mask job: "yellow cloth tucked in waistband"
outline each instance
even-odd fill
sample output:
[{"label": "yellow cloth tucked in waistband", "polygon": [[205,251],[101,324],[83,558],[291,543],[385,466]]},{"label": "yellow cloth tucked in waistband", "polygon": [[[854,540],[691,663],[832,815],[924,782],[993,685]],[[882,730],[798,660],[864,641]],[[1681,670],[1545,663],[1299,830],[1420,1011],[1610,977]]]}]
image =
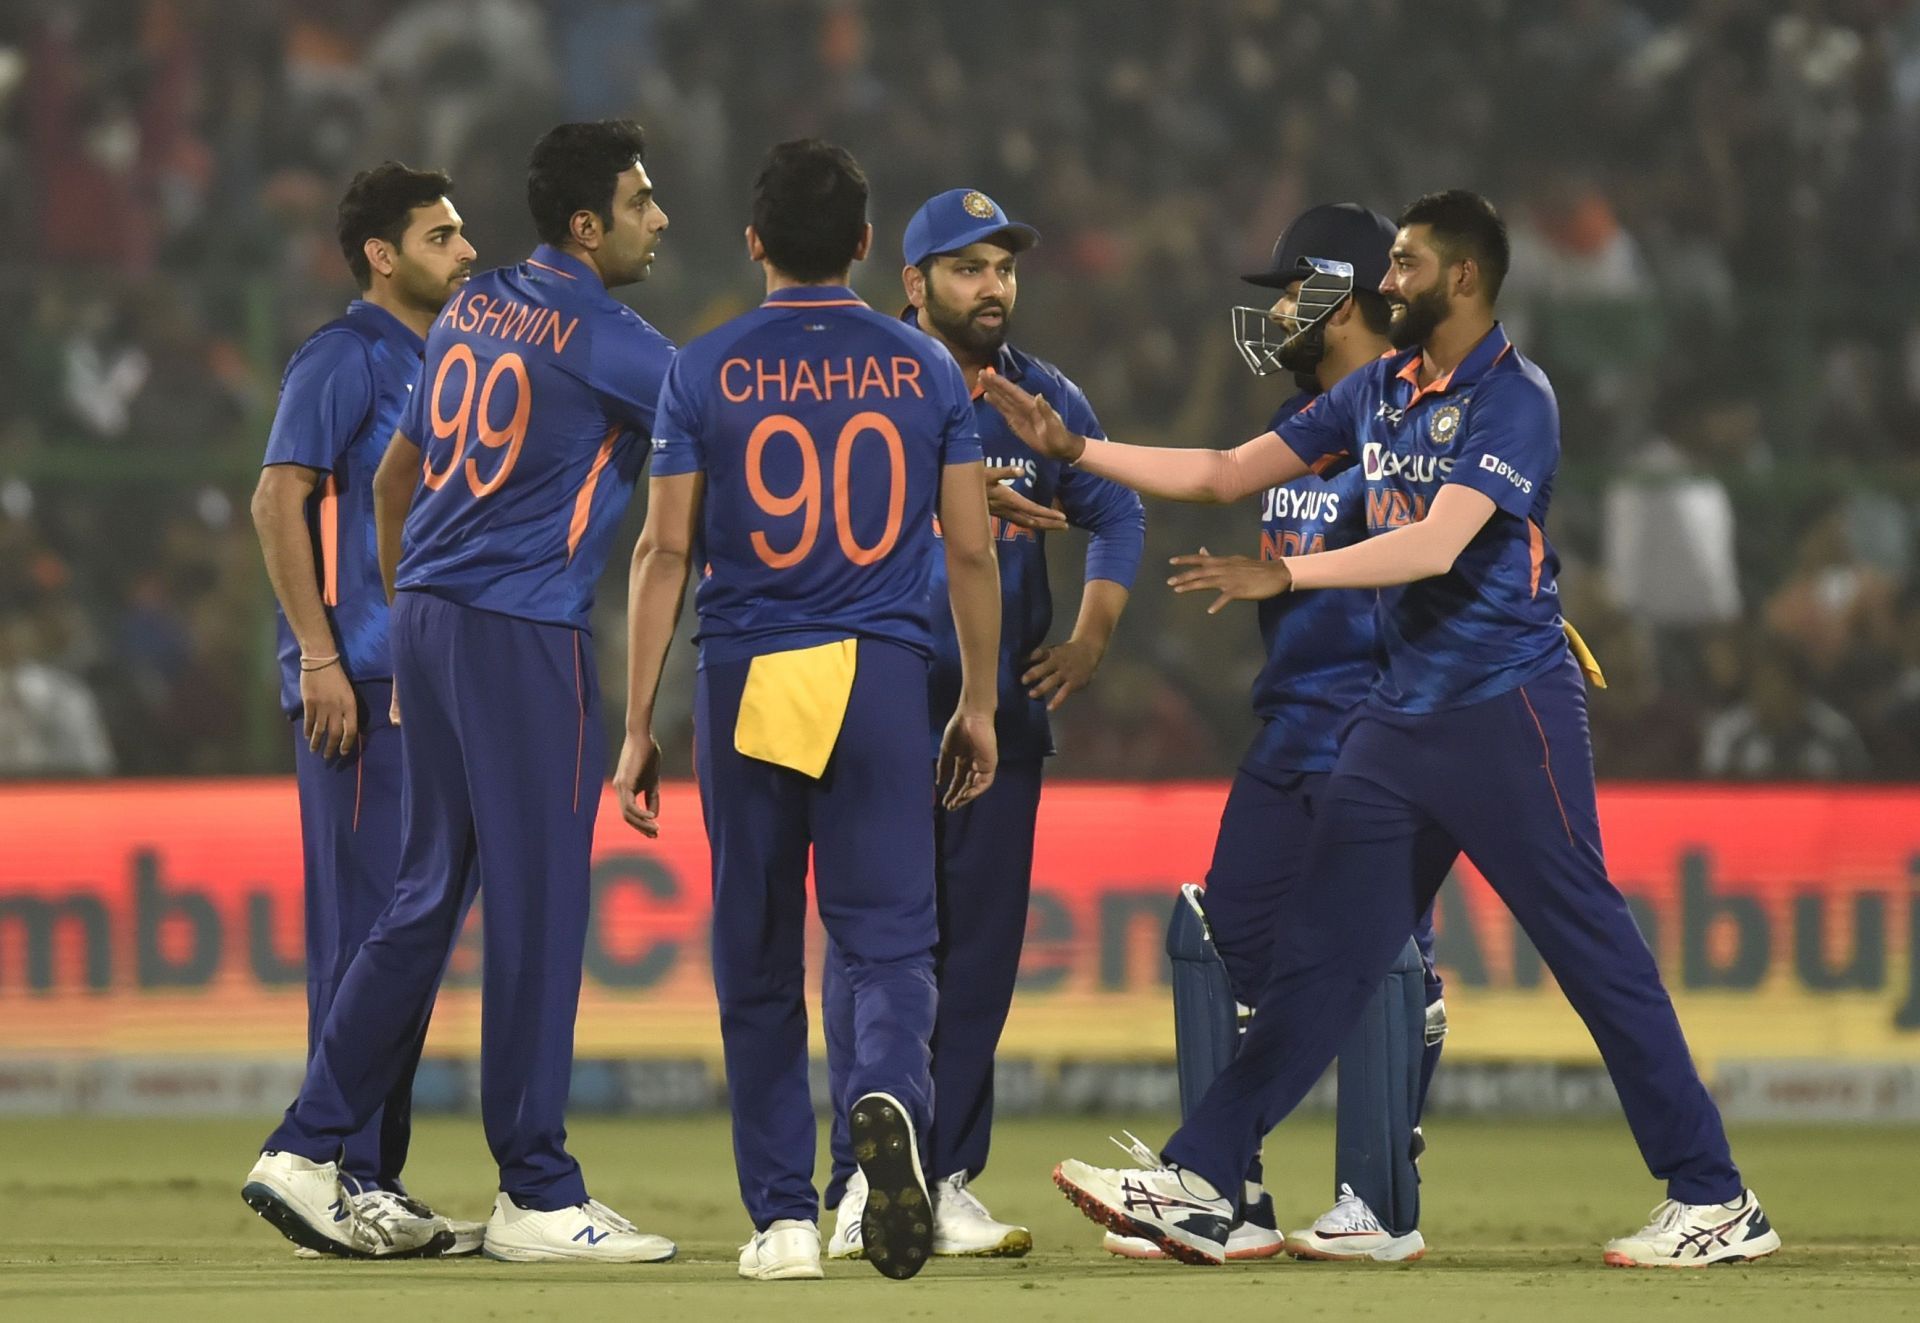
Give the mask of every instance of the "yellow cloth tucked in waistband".
[{"label": "yellow cloth tucked in waistband", "polygon": [[752,658],[733,737],[736,750],[745,756],[787,767],[817,779],[822,774],[835,747],[845,717],[856,669],[856,640],[846,639],[806,648],[760,655]]},{"label": "yellow cloth tucked in waistband", "polygon": [[1596,688],[1607,689],[1607,681],[1597,660],[1573,624],[1563,618],[1563,628],[1570,646],[1587,680]]}]

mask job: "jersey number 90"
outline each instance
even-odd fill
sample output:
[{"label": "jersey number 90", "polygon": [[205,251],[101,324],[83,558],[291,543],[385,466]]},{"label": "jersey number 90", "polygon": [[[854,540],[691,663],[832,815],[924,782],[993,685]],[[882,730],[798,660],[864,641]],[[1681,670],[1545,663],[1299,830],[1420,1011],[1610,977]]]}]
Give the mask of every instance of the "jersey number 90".
[{"label": "jersey number 90", "polygon": [[[465,479],[474,497],[482,499],[500,488],[514,468],[526,436],[531,408],[529,378],[523,358],[513,351],[499,355],[481,381],[473,349],[465,343],[455,343],[441,359],[432,384],[428,412],[435,441],[454,440],[453,450],[444,468],[436,472],[430,455],[423,460],[423,479],[428,489],[439,490],[460,466],[471,436],[485,449],[505,451],[490,475],[482,478],[478,455],[464,459]],[[513,406],[504,426],[496,429],[491,420],[497,411],[494,395],[503,377],[513,378]],[[464,367],[461,394],[452,413],[444,412],[448,379],[456,363]]]},{"label": "jersey number 90", "polygon": [[[831,514],[838,546],[849,562],[866,567],[883,559],[894,549],[902,528],[906,496],[905,446],[896,424],[884,414],[868,410],[849,418],[834,443]],[[816,546],[827,502],[823,499],[821,459],[814,436],[802,421],[784,413],[763,417],[747,439],[745,473],[749,494],[760,511],[778,519],[801,513],[802,525],[798,540],[788,548],[777,550],[764,532],[754,529],[749,538],[758,558],[771,569],[785,569],[804,561]],[[855,444],[868,433],[876,434],[885,447],[889,463],[885,529],[871,546],[860,545],[852,525],[851,468]],[[798,486],[786,494],[776,494],[767,487],[764,465],[767,447],[775,436],[785,436],[798,446],[801,470]]]}]

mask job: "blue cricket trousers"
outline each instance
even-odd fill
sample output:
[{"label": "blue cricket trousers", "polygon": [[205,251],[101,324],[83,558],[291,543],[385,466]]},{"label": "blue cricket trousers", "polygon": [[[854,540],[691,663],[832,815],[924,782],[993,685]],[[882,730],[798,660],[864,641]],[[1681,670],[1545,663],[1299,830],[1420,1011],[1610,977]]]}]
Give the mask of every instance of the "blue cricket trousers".
[{"label": "blue cricket trousers", "polygon": [[1473,861],[1519,922],[1596,1040],[1646,1164],[1675,1200],[1698,1204],[1737,1199],[1742,1187],[1717,1109],[1700,1080],[1652,954],[1605,870],[1597,814],[1583,679],[1570,656],[1563,667],[1508,693],[1465,708],[1410,716],[1363,705],[1349,726],[1319,816],[1308,865],[1282,896],[1269,970],[1241,1051],[1162,1150],[1166,1160],[1191,1168],[1223,1191],[1235,1189],[1264,1135],[1300,1102],[1337,1051],[1461,851]]},{"label": "blue cricket trousers", "polygon": [[[317,1050],[325,1020],[350,963],[392,897],[399,859],[402,764],[400,732],[388,724],[391,682],[377,681],[354,685],[360,704],[361,738],[352,754],[330,760],[310,748],[297,719],[292,728],[302,838],[309,1056]],[[404,1191],[401,1176],[409,1146],[412,1084],[423,1034],[411,1048],[411,1058],[392,1090],[365,1125],[345,1138],[341,1167],[365,1188]]]},{"label": "blue cricket trousers", "polygon": [[819,779],[738,753],[733,737],[749,661],[703,665],[696,689],[696,758],[713,868],[713,956],[740,1194],[757,1230],[781,1219],[817,1220],[819,1203],[812,1181],[817,1132],[809,1092],[803,949],[809,848],[821,921],[843,957],[852,1002],[854,1059],[848,1072],[847,1097],[887,1091],[905,1105],[923,1139],[933,1110],[929,1044],[936,1014],[932,951],[936,940],[932,763],[927,754],[927,661],[910,648],[861,638],[851,698],[832,757]]},{"label": "blue cricket trousers", "polygon": [[406,767],[400,864],[394,896],[341,982],[299,1096],[266,1146],[325,1161],[372,1116],[404,1070],[422,1032],[470,895],[465,880],[475,867],[484,890],[481,1100],[485,1133],[500,1170],[500,1188],[524,1208],[549,1211],[581,1203],[588,1196],[578,1165],[566,1150],[564,1122],[589,905],[589,854],[605,755],[590,642],[581,632],[464,607],[424,592],[407,591],[395,599],[391,635]]},{"label": "blue cricket trousers", "polygon": [[[932,1043],[932,1075],[936,1105],[924,1161],[931,1179],[963,1172],[976,1178],[987,1165],[993,1115],[993,1060],[1014,994],[1026,929],[1043,761],[1032,759],[1000,764],[993,785],[976,800],[955,811],[934,810],[939,938],[933,954],[938,1003]],[[854,1099],[846,1084],[854,1053],[853,1004],[841,954],[829,945],[822,991],[833,1114],[832,1138],[833,1172],[826,1194],[827,1205],[835,1206],[854,1167],[844,1110]]]}]

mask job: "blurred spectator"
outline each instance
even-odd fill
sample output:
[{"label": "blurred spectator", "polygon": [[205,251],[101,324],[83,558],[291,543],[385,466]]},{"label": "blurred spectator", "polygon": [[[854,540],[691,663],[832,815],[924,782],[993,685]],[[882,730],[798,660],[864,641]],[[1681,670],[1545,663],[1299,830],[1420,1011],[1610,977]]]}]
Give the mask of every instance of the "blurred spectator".
[{"label": "blurred spectator", "polygon": [[114,771],[114,762],[97,701],[83,681],[48,660],[46,641],[36,616],[28,614],[0,615],[0,776],[33,777],[104,776]]},{"label": "blurred spectator", "polygon": [[1701,751],[1701,773],[1712,778],[1736,780],[1835,780],[1865,777],[1870,765],[1861,737],[1843,715],[1810,693],[1806,666],[1786,643],[1763,636],[1756,640],[1747,661],[1745,700],[1714,717],[1707,725]]}]

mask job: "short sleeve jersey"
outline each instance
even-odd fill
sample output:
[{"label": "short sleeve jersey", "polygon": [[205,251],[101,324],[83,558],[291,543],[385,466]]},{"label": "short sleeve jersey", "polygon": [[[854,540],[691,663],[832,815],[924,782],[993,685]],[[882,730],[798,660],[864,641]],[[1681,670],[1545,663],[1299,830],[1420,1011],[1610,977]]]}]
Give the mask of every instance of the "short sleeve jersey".
[{"label": "short sleeve jersey", "polygon": [[937,547],[933,529],[943,468],[981,459],[972,408],[959,370],[941,346],[915,329],[870,308],[845,286],[802,286],[778,290],[760,307],[687,344],[667,374],[653,431],[653,473],[658,478],[700,471],[706,482],[699,534],[704,566],[696,598],[702,666],[850,638],[876,638],[932,655],[929,578]]},{"label": "short sleeve jersey", "polygon": [[643,465],[660,385],[674,352],[670,342],[609,293],[590,266],[544,244],[526,262],[477,275],[447,304],[428,335],[423,371],[401,429],[423,452],[423,480],[407,519],[398,588],[425,591],[457,603],[531,621],[586,629],[595,585]]},{"label": "short sleeve jersey", "polygon": [[[1272,597],[1258,603],[1258,620],[1266,658],[1253,687],[1253,708],[1263,724],[1241,765],[1278,773],[1331,770],[1337,756],[1340,732],[1347,715],[1366,697],[1378,673],[1375,616],[1377,594],[1372,590],[1330,590]],[[1347,547],[1365,538],[1364,485],[1357,467],[1323,479],[1309,476],[1268,490],[1262,495],[1259,558],[1265,561]],[[1285,402],[1268,426],[1275,432],[1316,397],[1304,392]]]},{"label": "short sleeve jersey", "polygon": [[1550,384],[1539,368],[1517,352],[1497,324],[1451,372],[1419,388],[1420,350],[1395,352],[1355,372],[1279,427],[1279,434],[1302,459],[1322,474],[1357,465],[1364,481],[1367,533],[1372,536],[1419,522],[1444,484],[1461,483],[1490,497],[1497,509],[1445,574],[1380,591],[1378,618],[1383,669],[1369,700],[1395,711],[1421,713],[1474,704],[1510,691],[1564,662],[1567,654],[1557,598],[1557,557],[1544,532],[1560,447],[1557,407]]},{"label": "short sleeve jersey", "polygon": [[[1126,488],[1059,461],[1038,456],[1016,438],[998,411],[976,392],[971,406],[986,463],[991,467],[1014,467],[1022,471],[1009,485],[1021,495],[1043,506],[1059,505],[1072,525],[1089,532],[1084,579],[1108,579],[1130,588],[1144,547],[1145,513],[1139,496]],[[1045,700],[1032,698],[1021,680],[1033,652],[1043,645],[1052,626],[1053,607],[1046,556],[1046,534],[993,519],[1002,596],[1002,622],[996,726],[1001,760],[1041,759],[1055,752]],[[934,661],[930,677],[930,734],[935,747],[960,697],[962,676],[960,650],[950,607],[944,557],[935,556],[932,567],[932,618]],[[1105,437],[1084,392],[1053,365],[1006,345],[993,366],[999,374],[1048,400],[1072,431],[1084,436]]]},{"label": "short sleeve jersey", "polygon": [[[321,595],[347,675],[356,683],[390,679],[387,601],[379,569],[371,482],[404,410],[420,368],[423,340],[386,310],[364,300],[354,300],[343,316],[318,329],[289,359],[262,466],[293,464],[324,473],[305,510]],[[292,714],[301,710],[299,647],[283,612],[276,607],[282,709]],[[369,715],[382,720],[384,706]]]}]

